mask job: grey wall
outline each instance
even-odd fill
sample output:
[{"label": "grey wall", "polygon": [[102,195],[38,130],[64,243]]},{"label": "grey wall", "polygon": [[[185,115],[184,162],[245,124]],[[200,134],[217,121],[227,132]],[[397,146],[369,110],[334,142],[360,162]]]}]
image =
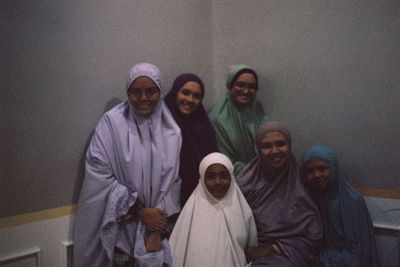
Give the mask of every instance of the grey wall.
[{"label": "grey wall", "polygon": [[138,62],[147,61],[158,65],[164,75],[164,85],[169,89],[174,77],[184,71],[192,71],[204,78],[207,86],[212,81],[208,76],[211,67],[210,16],[210,2],[201,0],[181,1],[97,1],[76,1],[48,0],[32,1],[1,1],[0,9],[1,63],[1,162],[0,217],[66,205],[77,201],[83,171],[83,156],[92,131],[103,112],[125,98],[125,82],[129,68]]},{"label": "grey wall", "polygon": [[102,113],[125,98],[124,88],[127,70],[135,63],[149,61],[159,66],[165,77],[165,85],[168,89],[178,73],[189,71],[199,74],[204,80],[208,89],[205,101],[206,107],[211,108],[225,92],[225,74],[228,64],[249,63],[258,71],[261,83],[259,96],[271,118],[284,122],[292,131],[296,154],[313,143],[324,143],[332,146],[338,152],[343,168],[354,183],[372,187],[400,188],[399,140],[400,124],[397,105],[400,101],[400,2],[395,0],[379,1],[283,1],[279,0],[259,1],[224,1],[220,0],[160,1],[110,1],[53,1],[3,0],[0,5],[1,67],[0,152],[1,162],[0,217],[3,217],[75,203],[80,189],[83,167],[83,156],[92,131]]},{"label": "grey wall", "polygon": [[214,0],[212,9],[214,22],[213,32],[216,84],[218,88],[224,88],[224,77],[226,66],[240,62],[254,66],[261,77],[260,97],[271,118],[285,123],[291,131],[294,138],[294,150],[298,156],[308,146],[319,143],[330,145],[337,151],[342,168],[355,185],[400,189],[400,107],[400,1],[396,0],[374,1],[370,0],[356,1],[341,0],[337,1],[284,1],[280,0],[258,1],[238,1]]}]

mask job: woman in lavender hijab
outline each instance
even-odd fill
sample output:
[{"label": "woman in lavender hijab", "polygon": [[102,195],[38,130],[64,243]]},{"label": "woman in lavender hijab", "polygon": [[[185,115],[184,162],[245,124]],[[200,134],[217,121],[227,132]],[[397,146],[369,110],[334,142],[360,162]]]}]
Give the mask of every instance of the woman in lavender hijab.
[{"label": "woman in lavender hijab", "polygon": [[199,77],[191,73],[183,73],[176,78],[171,89],[165,98],[165,102],[181,130],[182,134],[182,146],[180,156],[180,168],[179,173],[182,180],[181,195],[182,208],[196,187],[199,181],[198,176],[198,170],[200,162],[204,156],[212,152],[218,152],[216,135],[212,125],[204,108],[202,102],[205,92],[203,83]]},{"label": "woman in lavender hijab", "polygon": [[308,267],[314,265],[318,256],[318,249],[322,235],[322,229],[318,209],[306,191],[302,183],[300,172],[295,158],[291,152],[291,137],[289,131],[278,122],[268,122],[259,127],[256,137],[256,144],[259,154],[245,166],[237,176],[237,182],[250,206],[252,208],[256,223],[258,234],[258,246],[248,248],[246,255],[249,260],[253,262],[252,266]]},{"label": "woman in lavender hijab", "polygon": [[128,99],[104,114],[96,128],[86,155],[85,175],[80,195],[74,233],[74,267],[87,266],[172,266],[168,242],[165,238],[168,226],[168,218],[179,212],[180,179],[178,174],[181,139],[180,130],[162,100],[163,91],[159,68],[146,62],[135,65],[130,71],[126,88]]}]

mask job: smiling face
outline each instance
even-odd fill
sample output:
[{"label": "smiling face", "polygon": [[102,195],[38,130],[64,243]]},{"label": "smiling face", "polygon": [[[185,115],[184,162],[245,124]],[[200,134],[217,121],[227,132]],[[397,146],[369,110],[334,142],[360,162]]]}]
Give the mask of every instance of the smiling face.
[{"label": "smiling face", "polygon": [[281,132],[276,131],[272,131],[266,133],[261,140],[260,146],[260,156],[262,161],[265,165],[266,169],[272,174],[276,173],[280,171],[285,167],[288,162],[290,153],[290,149],[289,142]]},{"label": "smiling face", "polygon": [[330,167],[328,163],[324,160],[318,158],[314,158],[305,165],[303,169],[303,176],[306,183],[311,189],[317,192],[325,192],[328,188],[329,182],[332,172]]},{"label": "smiling face", "polygon": [[257,81],[254,75],[250,73],[243,73],[235,80],[230,89],[231,98],[234,103],[239,107],[245,107],[249,105],[251,103],[255,96],[257,92]]},{"label": "smiling face", "polygon": [[192,81],[188,81],[190,82],[185,83],[182,87],[178,92],[176,98],[176,104],[178,109],[181,113],[185,115],[189,115],[195,111],[199,106],[201,102],[202,92],[202,91],[201,87],[199,83]]},{"label": "smiling face", "polygon": [[204,182],[207,189],[214,197],[221,200],[229,189],[231,182],[231,176],[229,171],[224,165],[217,163],[209,166],[206,170],[204,176]]},{"label": "smiling face", "polygon": [[145,76],[141,76],[134,81],[130,86],[127,91],[129,100],[134,109],[139,116],[145,117],[149,116],[153,113],[156,106],[160,98],[160,90],[153,81],[149,78]]}]

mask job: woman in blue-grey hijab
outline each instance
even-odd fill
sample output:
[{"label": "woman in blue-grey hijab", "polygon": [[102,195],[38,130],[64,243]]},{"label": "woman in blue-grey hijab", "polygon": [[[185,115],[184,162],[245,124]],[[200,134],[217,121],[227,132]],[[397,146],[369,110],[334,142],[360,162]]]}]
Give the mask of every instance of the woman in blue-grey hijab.
[{"label": "woman in blue-grey hijab", "polygon": [[180,194],[179,161],[179,153],[181,145],[181,136],[179,128],[162,100],[163,92],[159,68],[146,62],[135,65],[129,72],[126,91],[128,99],[104,114],[97,126],[86,154],[85,176],[80,194],[74,232],[74,267],[141,266],[162,267],[173,265],[168,243],[165,237],[169,218],[180,211],[179,198]]},{"label": "woman in blue-grey hijab", "polygon": [[373,228],[366,204],[361,194],[354,189],[346,179],[340,174],[338,162],[335,154],[329,147],[318,145],[310,148],[306,150],[302,158],[303,179],[320,208],[324,231],[324,235],[323,244],[320,256],[321,263],[327,267],[340,267],[344,266],[353,267],[371,267],[380,266],[376,246]]}]

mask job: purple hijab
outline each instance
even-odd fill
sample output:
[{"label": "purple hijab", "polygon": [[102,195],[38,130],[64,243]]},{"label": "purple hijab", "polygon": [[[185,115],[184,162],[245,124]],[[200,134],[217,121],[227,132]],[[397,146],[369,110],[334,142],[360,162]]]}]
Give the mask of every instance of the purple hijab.
[{"label": "purple hijab", "polygon": [[[80,195],[75,223],[74,236],[74,266],[112,266],[114,248],[117,247],[135,259],[135,266],[172,266],[172,261],[167,240],[162,240],[162,250],[158,252],[146,253],[144,240],[146,229],[143,223],[137,218],[132,221],[126,221],[124,217],[128,212],[129,208],[139,200],[147,207],[163,209],[169,216],[179,212],[180,208],[179,202],[180,180],[178,174],[181,139],[180,130],[160,97],[160,99],[154,111],[148,118],[137,115],[128,101],[124,101],[103,115],[96,128],[86,155],[85,175]],[[134,66],[129,72],[126,90],[134,80],[140,77],[145,76],[153,80],[162,93],[161,79],[159,69],[154,65],[147,63],[142,63]]]},{"label": "purple hijab", "polygon": [[182,136],[182,147],[180,155],[180,165],[179,174],[182,180],[181,195],[181,204],[184,205],[197,185],[199,180],[198,170],[200,161],[209,153],[218,151],[215,133],[213,127],[210,122],[207,114],[202,104],[192,113],[188,115],[182,114],[178,109],[176,103],[177,94],[184,84],[191,81],[196,82],[201,86],[201,101],[204,96],[204,87],[203,83],[199,77],[190,73],[185,73],[178,76],[175,80],[171,89],[165,98],[165,102],[174,118],[181,130]]},{"label": "purple hijab", "polygon": [[[258,155],[250,161],[236,177],[237,182],[253,211],[257,227],[258,235],[258,241],[260,246],[276,243],[281,247],[288,261],[284,266],[290,266],[303,267],[312,266],[313,260],[317,257],[319,243],[322,237],[322,232],[320,219],[318,209],[306,191],[302,183],[298,166],[295,157],[291,154],[287,164],[283,171],[274,177],[265,177],[269,175],[262,172],[262,161]],[[257,133],[256,138],[257,149],[260,150],[261,139],[269,132],[277,131],[283,134],[289,143],[291,149],[291,139],[289,131],[279,123],[270,121],[260,127]],[[275,261],[277,255],[272,255],[259,258],[253,264],[259,266],[281,266],[281,261],[285,259],[280,257],[280,262]]]}]

